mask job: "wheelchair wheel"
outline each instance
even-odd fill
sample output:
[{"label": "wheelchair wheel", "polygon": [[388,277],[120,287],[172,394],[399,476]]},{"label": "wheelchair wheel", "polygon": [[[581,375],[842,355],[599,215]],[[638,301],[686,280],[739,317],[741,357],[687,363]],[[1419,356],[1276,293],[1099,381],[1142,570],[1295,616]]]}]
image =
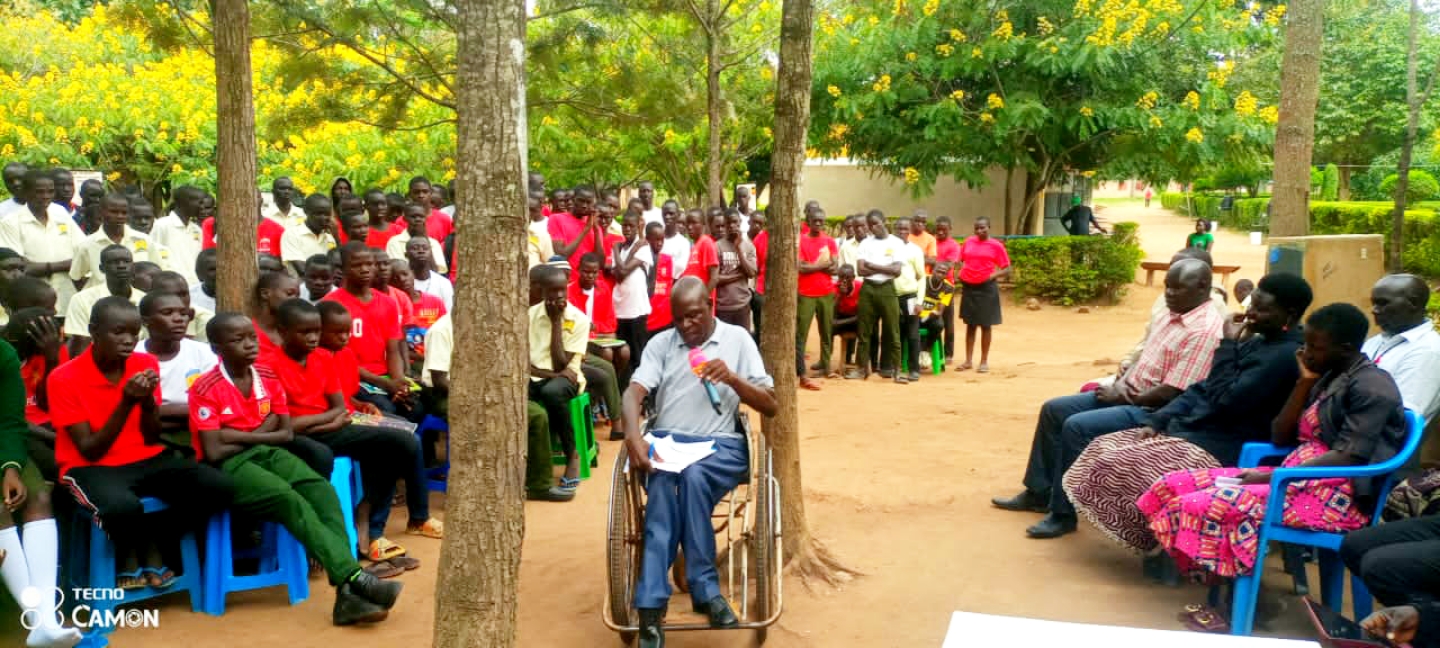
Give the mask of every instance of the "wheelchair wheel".
[{"label": "wheelchair wheel", "polygon": [[[769,618],[775,608],[775,598],[778,593],[779,554],[776,546],[779,526],[778,511],[778,493],[771,477],[771,455],[767,449],[764,454],[753,483],[756,501],[754,525],[751,531],[751,550],[754,554],[755,570],[755,587],[754,620],[763,621]],[[767,630],[761,627],[756,634],[757,643],[763,645],[767,637]]]},{"label": "wheelchair wheel", "polygon": [[[617,453],[612,476],[607,547],[610,612],[615,624],[623,626],[638,625],[638,617],[632,606],[643,548],[643,512],[640,508],[638,499],[631,498],[639,489],[638,481],[632,483],[625,471],[627,454],[622,451]],[[636,632],[620,632],[621,644],[632,645]]]}]

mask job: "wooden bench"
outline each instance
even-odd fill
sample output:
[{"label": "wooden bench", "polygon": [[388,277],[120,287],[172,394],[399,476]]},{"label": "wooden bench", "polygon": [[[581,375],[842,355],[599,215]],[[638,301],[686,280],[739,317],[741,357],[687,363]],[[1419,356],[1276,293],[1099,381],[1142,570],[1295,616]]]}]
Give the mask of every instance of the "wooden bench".
[{"label": "wooden bench", "polygon": [[[1153,277],[1156,271],[1167,272],[1170,266],[1170,262],[1150,261],[1143,261],[1140,267],[1146,271],[1146,286],[1153,286]],[[1216,265],[1212,267],[1213,272],[1220,275],[1222,280],[1222,287],[1228,288],[1228,279],[1231,274],[1240,270],[1240,265]]]}]

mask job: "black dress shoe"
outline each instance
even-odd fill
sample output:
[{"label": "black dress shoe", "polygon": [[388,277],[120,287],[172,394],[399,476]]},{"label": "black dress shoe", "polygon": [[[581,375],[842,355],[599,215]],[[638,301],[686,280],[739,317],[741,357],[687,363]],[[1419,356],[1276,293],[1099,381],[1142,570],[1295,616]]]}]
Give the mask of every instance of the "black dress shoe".
[{"label": "black dress shoe", "polygon": [[703,604],[693,607],[696,613],[704,614],[708,617],[711,628],[731,628],[739,626],[739,621],[726,600],[723,596],[716,596]]},{"label": "black dress shoe", "polygon": [[1035,539],[1054,539],[1075,532],[1077,528],[1077,518],[1066,516],[1059,516],[1051,514],[1038,523],[1028,528],[1026,532],[1029,537]]},{"label": "black dress shoe", "polygon": [[393,607],[403,587],[401,582],[390,580],[382,580],[367,572],[362,572],[347,584],[356,594],[386,610]]},{"label": "black dress shoe", "polygon": [[389,611],[355,592],[350,583],[345,583],[337,588],[332,615],[332,623],[337,626],[347,626],[362,623],[373,623],[385,620]]},{"label": "black dress shoe", "polygon": [[1028,489],[1013,497],[1008,499],[992,498],[992,506],[1008,511],[1049,513],[1048,499]]},{"label": "black dress shoe", "polygon": [[663,630],[660,625],[664,615],[663,609],[637,609],[640,618],[637,647],[642,648],[663,648],[665,644]]}]

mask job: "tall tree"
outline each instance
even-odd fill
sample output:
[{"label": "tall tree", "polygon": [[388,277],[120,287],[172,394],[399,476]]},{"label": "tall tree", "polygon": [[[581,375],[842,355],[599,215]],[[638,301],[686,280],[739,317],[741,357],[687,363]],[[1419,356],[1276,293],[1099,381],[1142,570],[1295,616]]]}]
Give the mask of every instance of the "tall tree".
[{"label": "tall tree", "polygon": [[[767,273],[768,290],[763,316],[767,323],[761,333],[761,352],[766,364],[774,374],[777,394],[794,394],[797,377],[789,370],[796,359],[796,309],[797,255],[796,224],[801,214],[799,192],[809,126],[812,73],[812,0],[787,0],[782,7],[781,37],[775,109],[774,136],[768,228],[770,239]],[[823,544],[810,533],[804,508],[797,407],[794,398],[780,398],[776,416],[763,420],[764,435],[774,450],[777,475],[782,487],[781,507],[784,553],[793,571],[801,575],[807,584],[814,578],[833,583],[848,579],[851,574],[836,561]]]},{"label": "tall tree", "polygon": [[515,641],[518,577],[524,531],[523,474],[527,375],[525,269],[526,178],[523,159],[524,123],[525,0],[455,0],[455,26],[458,36],[456,79],[457,141],[457,266],[473,270],[461,273],[456,292],[454,322],[455,348],[468,350],[454,362],[449,409],[452,424],[450,487],[446,521],[449,528],[441,548],[433,643],[436,648],[468,648],[472,646],[512,646]]},{"label": "tall tree", "polygon": [[1421,30],[1425,17],[1418,0],[1411,0],[1410,6],[1406,64],[1406,96],[1408,113],[1405,132],[1398,163],[1388,260],[1387,264],[1391,272],[1401,272],[1403,264],[1404,240],[1404,219],[1413,149],[1419,125],[1421,111],[1428,99],[1440,74],[1440,61],[1432,70],[1423,92],[1417,88],[1417,67],[1419,55],[1417,44],[1417,33]]},{"label": "tall tree", "polygon": [[250,18],[247,0],[214,0],[214,54],[217,86],[217,160],[218,192],[217,207],[219,266],[227,269],[220,275],[217,297],[219,308],[232,311],[243,311],[257,274],[257,240],[255,235],[259,213],[259,196],[255,186],[256,166],[255,120],[252,99],[252,75],[250,53]]},{"label": "tall tree", "polygon": [[1269,233],[1278,236],[1303,236],[1309,232],[1309,216],[1308,205],[1318,92],[1319,69],[1322,53],[1324,0],[1294,0],[1289,5],[1281,77],[1280,114],[1275,138],[1273,206]]}]

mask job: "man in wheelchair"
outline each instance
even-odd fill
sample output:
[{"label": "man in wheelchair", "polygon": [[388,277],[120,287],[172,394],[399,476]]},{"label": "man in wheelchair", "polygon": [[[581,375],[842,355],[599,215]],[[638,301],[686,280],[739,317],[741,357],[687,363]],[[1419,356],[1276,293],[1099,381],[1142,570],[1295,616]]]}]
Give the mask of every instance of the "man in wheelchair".
[{"label": "man in wheelchair", "polygon": [[[640,619],[639,647],[658,648],[665,644],[661,624],[671,592],[667,574],[680,546],[685,550],[687,579],[695,612],[706,614],[712,627],[734,627],[740,622],[720,592],[715,560],[716,549],[711,514],[717,503],[747,477],[749,462],[747,441],[737,430],[737,410],[742,403],[766,416],[773,415],[778,407],[771,377],[767,374],[753,339],[744,329],[715,320],[706,284],[689,276],[675,283],[671,298],[675,327],[652,338],[625,394],[623,408],[630,468],[648,476],[643,555],[634,601]],[[655,469],[655,463],[664,461],[643,438],[639,421],[646,396],[654,392],[656,413],[649,427],[652,436],[670,436],[681,442],[714,441],[715,452],[675,473]],[[692,370],[690,354],[694,348],[707,360]],[[707,382],[718,398],[718,408],[710,399]]]}]

